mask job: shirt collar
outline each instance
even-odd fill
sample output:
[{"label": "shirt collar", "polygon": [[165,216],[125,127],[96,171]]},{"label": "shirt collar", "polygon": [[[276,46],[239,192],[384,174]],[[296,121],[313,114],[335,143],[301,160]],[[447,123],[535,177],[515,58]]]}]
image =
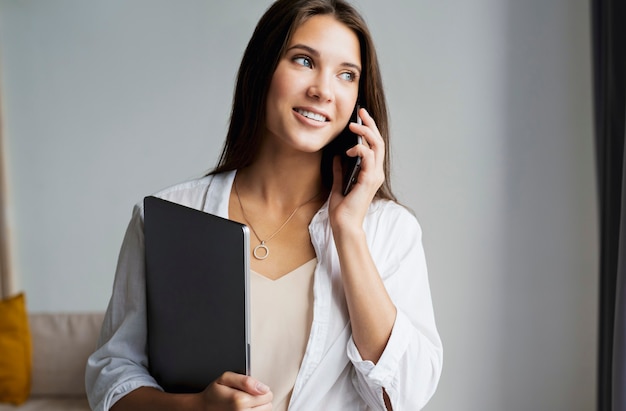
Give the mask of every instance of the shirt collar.
[{"label": "shirt collar", "polygon": [[228,212],[230,195],[236,172],[235,170],[214,175],[210,184],[207,190],[206,199],[204,206],[203,211],[225,218],[228,218],[229,214]]}]

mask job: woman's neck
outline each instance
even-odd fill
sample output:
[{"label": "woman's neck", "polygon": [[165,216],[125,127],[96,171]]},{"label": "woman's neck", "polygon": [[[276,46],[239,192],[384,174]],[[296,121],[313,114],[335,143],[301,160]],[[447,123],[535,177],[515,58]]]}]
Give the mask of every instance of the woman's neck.
[{"label": "woman's neck", "polygon": [[259,158],[249,166],[237,171],[236,182],[239,190],[245,192],[271,207],[277,207],[290,209],[306,202],[317,195],[317,200],[323,200],[327,197],[323,191],[320,170],[320,158],[316,155],[308,155],[304,156],[290,157]]}]

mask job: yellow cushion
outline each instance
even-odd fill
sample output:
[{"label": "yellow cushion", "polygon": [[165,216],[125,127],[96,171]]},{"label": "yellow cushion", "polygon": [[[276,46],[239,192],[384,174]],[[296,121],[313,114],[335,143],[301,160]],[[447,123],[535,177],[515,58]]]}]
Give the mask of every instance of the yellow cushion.
[{"label": "yellow cushion", "polygon": [[0,302],[0,403],[4,402],[19,405],[27,400],[30,392],[31,376],[31,357],[32,353],[31,340],[24,294],[23,293]]}]

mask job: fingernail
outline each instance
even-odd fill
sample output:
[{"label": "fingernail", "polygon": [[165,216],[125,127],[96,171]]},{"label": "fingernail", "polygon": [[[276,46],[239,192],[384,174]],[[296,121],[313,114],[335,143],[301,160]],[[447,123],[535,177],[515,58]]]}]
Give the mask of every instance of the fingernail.
[{"label": "fingernail", "polygon": [[258,384],[257,382],[256,388],[259,392],[263,393],[267,393],[269,391],[269,387],[264,384],[259,382]]}]

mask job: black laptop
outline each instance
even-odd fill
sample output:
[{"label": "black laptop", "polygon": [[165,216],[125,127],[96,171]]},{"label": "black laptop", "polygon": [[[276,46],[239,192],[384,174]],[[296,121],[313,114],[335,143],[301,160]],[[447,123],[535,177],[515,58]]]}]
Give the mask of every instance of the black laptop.
[{"label": "black laptop", "polygon": [[146,284],[149,368],[151,374],[167,392],[200,392],[227,370],[249,375],[249,324],[248,320],[249,260],[249,230],[245,225],[155,197],[145,197],[144,202],[144,217]]}]

